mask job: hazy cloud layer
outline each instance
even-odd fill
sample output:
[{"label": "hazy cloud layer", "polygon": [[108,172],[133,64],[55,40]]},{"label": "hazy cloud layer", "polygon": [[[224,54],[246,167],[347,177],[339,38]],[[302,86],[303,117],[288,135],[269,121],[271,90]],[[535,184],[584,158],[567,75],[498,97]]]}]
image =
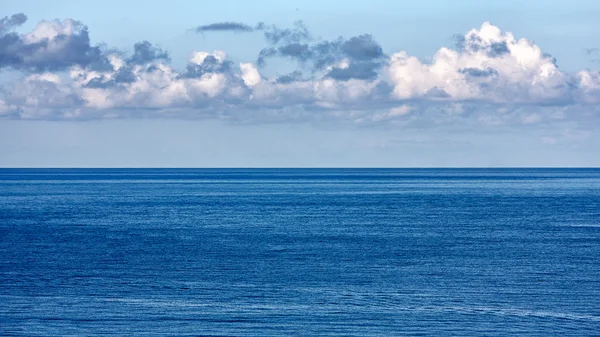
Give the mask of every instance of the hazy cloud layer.
[{"label": "hazy cloud layer", "polygon": [[[20,71],[23,77],[0,90],[0,116],[7,118],[42,119],[80,119],[155,116],[185,118],[222,118],[259,121],[336,119],[359,124],[389,123],[417,125],[445,122],[476,123],[493,125],[546,123],[572,118],[597,119],[600,100],[600,73],[591,69],[569,74],[560,70],[555,59],[530,40],[518,38],[488,23],[456,38],[456,47],[441,47],[427,63],[403,50],[387,55],[383,47],[369,34],[326,40],[315,37],[301,21],[287,28],[259,23],[252,25],[235,22],[225,22],[202,25],[194,29],[197,33],[220,32],[239,32],[263,34],[265,44],[255,61],[234,63],[223,50],[193,52],[184,68],[178,69],[171,66],[168,52],[147,41],[136,42],[129,52],[91,46],[87,26],[72,19],[39,22],[32,32],[18,34],[15,30],[28,19],[21,13],[0,19],[0,68]],[[287,74],[271,77],[262,74],[262,67],[274,58],[284,58],[295,62],[298,68]]]}]

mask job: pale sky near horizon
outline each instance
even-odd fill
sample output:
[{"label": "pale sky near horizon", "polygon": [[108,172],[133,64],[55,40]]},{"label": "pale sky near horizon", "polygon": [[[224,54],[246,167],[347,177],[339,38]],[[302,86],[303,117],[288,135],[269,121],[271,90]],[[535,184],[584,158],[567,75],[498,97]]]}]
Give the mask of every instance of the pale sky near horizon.
[{"label": "pale sky near horizon", "polygon": [[519,167],[600,167],[600,41],[600,1],[441,1],[216,1],[78,1],[4,0],[0,14],[0,167]]}]

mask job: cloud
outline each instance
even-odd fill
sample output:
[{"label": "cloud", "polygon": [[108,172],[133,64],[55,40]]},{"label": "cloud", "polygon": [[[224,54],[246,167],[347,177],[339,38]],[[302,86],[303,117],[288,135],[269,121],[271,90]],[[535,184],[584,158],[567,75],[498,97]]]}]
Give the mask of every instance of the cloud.
[{"label": "cloud", "polygon": [[[19,35],[12,30],[26,21],[26,15],[16,14],[0,20],[0,66],[18,71],[23,76],[0,90],[0,114],[1,118],[78,119],[148,116],[265,120],[322,120],[335,119],[363,125],[382,123],[422,126],[443,123],[468,123],[499,126],[511,124],[536,125],[576,118],[589,121],[600,116],[600,73],[590,69],[571,74],[560,70],[555,59],[530,40],[513,36],[487,22],[459,37],[455,48],[440,47],[428,63],[402,50],[388,55],[372,35],[368,34],[326,40],[315,37],[300,20],[289,29],[260,23],[253,26],[234,22],[216,23],[195,28],[200,32],[219,31],[262,32],[266,41],[255,62],[234,61],[222,50],[192,52],[183,68],[173,67],[167,51],[147,41],[136,42],[129,52],[90,45],[88,27],[73,19],[42,21],[30,32]],[[270,59],[279,57],[295,61],[296,67],[283,75],[267,76],[262,68]]]},{"label": "cloud", "polygon": [[353,37],[346,41],[345,40],[341,46],[342,52],[350,58],[355,60],[364,61],[368,61],[384,57],[383,51],[380,45],[376,42],[374,40],[372,36],[368,34],[364,34],[359,36]]},{"label": "cloud", "polygon": [[[71,78],[78,82],[74,89],[84,99],[86,108],[103,109],[112,108],[153,109],[180,108],[184,107],[205,109],[218,107],[219,105],[243,96],[246,92],[241,78],[234,75],[224,52],[216,51],[212,53],[200,52],[193,53],[184,72],[178,72],[161,59],[157,59],[151,64],[129,66],[115,54],[110,57],[115,70],[107,72],[93,72],[80,68],[71,71]],[[117,81],[121,73],[127,66],[133,81]],[[88,85],[95,79],[101,79],[106,83],[113,83],[108,86],[92,86]]]},{"label": "cloud", "polygon": [[294,82],[301,81],[303,75],[301,71],[296,70],[291,73],[278,77],[275,81],[276,83],[283,84],[288,84]]},{"label": "cloud", "polygon": [[347,40],[341,37],[333,41],[323,41],[311,44],[301,42],[293,40],[281,40],[285,43],[273,43],[273,46],[265,48],[259,54],[259,64],[265,63],[267,58],[278,56],[292,58],[302,63],[311,62],[316,69],[321,69],[334,62],[338,62],[345,58],[352,62],[372,62],[375,60],[380,60],[385,57],[379,44],[373,40],[372,36],[366,34],[359,36],[353,37]]},{"label": "cloud", "polygon": [[488,67],[484,69],[484,68],[469,67],[467,68],[463,68],[458,70],[460,73],[471,77],[484,77],[497,76],[498,74],[497,70],[493,68]]},{"label": "cloud", "polygon": [[26,22],[27,18],[26,14],[20,13],[16,13],[18,14],[14,14],[9,17],[7,16],[1,19],[0,20],[0,34],[4,32],[12,29],[21,25]]},{"label": "cloud", "polygon": [[378,76],[378,71],[381,67],[381,64],[376,62],[356,62],[354,63],[345,63],[341,66],[332,67],[328,72],[326,76],[337,80],[346,81],[352,79],[375,80]]},{"label": "cloud", "polygon": [[351,79],[372,80],[377,78],[380,70],[385,64],[386,57],[381,46],[377,43],[371,35],[367,34],[356,36],[346,40],[342,36],[333,41],[322,41],[313,43],[299,42],[311,36],[307,34],[301,34],[302,39],[290,33],[285,38],[268,40],[273,46],[261,49],[257,62],[258,66],[264,66],[269,58],[281,57],[295,60],[312,73],[326,69],[325,77],[341,81],[346,81]]},{"label": "cloud", "polygon": [[127,61],[132,64],[145,64],[157,60],[170,61],[168,53],[157,47],[152,45],[149,41],[142,41],[134,44],[134,52],[130,59]]},{"label": "cloud", "polygon": [[33,31],[27,34],[18,34],[9,30],[27,21],[24,14],[16,14],[1,20],[0,28],[0,68],[9,68],[32,71],[53,71],[62,70],[75,65],[90,67],[97,69],[107,69],[110,65],[103,52],[98,46],[91,46],[87,27],[78,21],[67,19],[63,21],[56,20],[39,22]]},{"label": "cloud", "polygon": [[185,71],[180,74],[184,78],[199,78],[206,74],[215,73],[226,73],[231,71],[232,62],[226,59],[226,52],[217,50],[212,53],[202,52],[195,52],[186,67]]},{"label": "cloud", "polygon": [[296,21],[293,28],[287,28],[283,29],[278,27],[274,25],[269,27],[262,25],[262,30],[264,30],[264,36],[266,40],[269,44],[276,45],[281,43],[286,44],[299,43],[305,41],[311,40],[312,36],[305,25],[302,21]]},{"label": "cloud", "polygon": [[254,64],[250,63],[241,63],[240,66],[241,74],[242,72],[241,77],[245,84],[249,87],[253,87],[261,82],[261,76],[258,70]]},{"label": "cloud", "polygon": [[[219,32],[219,31],[223,32],[227,31],[236,32],[251,32],[255,30],[255,28],[243,23],[233,22],[217,22],[219,23],[214,23],[206,25],[202,25],[195,28],[194,31],[198,33],[209,32]],[[260,28],[260,25],[256,26]]]},{"label": "cloud", "polygon": [[578,101],[590,104],[600,104],[600,72],[592,70],[582,70],[577,74],[578,82],[578,88],[577,97]]},{"label": "cloud", "polygon": [[399,99],[407,99],[433,97],[449,100],[478,100],[502,103],[540,103],[567,104],[573,101],[573,93],[578,84],[574,77],[559,70],[554,59],[529,40],[523,38],[517,39],[510,33],[505,33],[489,23],[484,23],[481,28],[469,31],[460,41],[458,50],[442,48],[436,52],[431,63],[424,63],[404,52],[395,53],[391,57],[388,74],[394,86],[394,96]]}]

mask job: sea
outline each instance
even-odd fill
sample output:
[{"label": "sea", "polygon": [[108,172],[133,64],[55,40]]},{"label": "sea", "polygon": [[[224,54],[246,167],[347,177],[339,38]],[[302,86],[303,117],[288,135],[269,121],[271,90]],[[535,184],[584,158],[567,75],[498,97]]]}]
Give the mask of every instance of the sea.
[{"label": "sea", "polygon": [[600,169],[0,169],[0,336],[90,336],[94,335],[139,336],[600,336]]}]

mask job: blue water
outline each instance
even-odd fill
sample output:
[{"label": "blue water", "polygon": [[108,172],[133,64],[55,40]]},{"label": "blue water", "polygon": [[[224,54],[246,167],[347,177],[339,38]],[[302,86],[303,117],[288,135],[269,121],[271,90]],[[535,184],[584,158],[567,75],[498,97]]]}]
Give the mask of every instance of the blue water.
[{"label": "blue water", "polygon": [[0,335],[38,336],[113,335],[325,336],[462,335],[600,335],[600,169],[246,169],[90,170],[68,169],[1,169],[0,174]]}]

